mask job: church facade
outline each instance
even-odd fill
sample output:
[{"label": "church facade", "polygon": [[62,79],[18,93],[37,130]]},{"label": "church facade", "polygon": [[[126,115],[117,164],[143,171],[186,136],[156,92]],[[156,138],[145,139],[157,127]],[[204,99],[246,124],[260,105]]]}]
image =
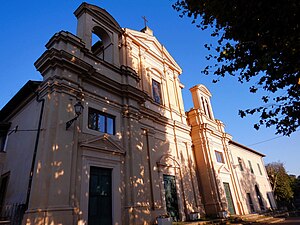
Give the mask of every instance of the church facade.
[{"label": "church facade", "polygon": [[46,45],[47,49],[34,64],[43,77],[43,82],[30,81],[0,110],[0,170],[1,174],[0,203],[2,215],[12,205],[20,205],[21,220],[24,224],[154,224],[158,218],[169,217],[174,221],[184,221],[196,219],[204,215],[222,217],[232,214],[240,215],[267,210],[276,206],[263,164],[262,154],[232,141],[232,137],[225,132],[222,122],[214,119],[210,101],[211,93],[201,84],[191,89],[195,108],[185,113],[181,91],[184,87],[179,80],[181,69],[166,49],[158,41],[149,27],[137,31],[121,27],[106,10],[83,2],[75,12],[78,22],[76,35],[63,31],[56,33]]}]

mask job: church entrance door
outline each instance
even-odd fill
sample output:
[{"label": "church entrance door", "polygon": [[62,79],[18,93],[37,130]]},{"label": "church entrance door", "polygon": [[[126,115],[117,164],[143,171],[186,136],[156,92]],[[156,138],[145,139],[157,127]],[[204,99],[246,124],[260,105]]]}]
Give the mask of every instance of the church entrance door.
[{"label": "church entrance door", "polygon": [[171,216],[174,222],[175,221],[179,221],[178,201],[177,198],[176,183],[175,176],[167,175],[163,175],[164,183],[165,195],[166,207],[168,212]]},{"label": "church entrance door", "polygon": [[111,169],[96,167],[91,167],[90,170],[89,194],[88,225],[112,225],[112,177],[112,171]]},{"label": "church entrance door", "polygon": [[233,215],[235,214],[235,211],[232,197],[230,189],[229,183],[225,183],[225,182],[223,183],[226,196],[228,206],[228,210],[232,216]]}]

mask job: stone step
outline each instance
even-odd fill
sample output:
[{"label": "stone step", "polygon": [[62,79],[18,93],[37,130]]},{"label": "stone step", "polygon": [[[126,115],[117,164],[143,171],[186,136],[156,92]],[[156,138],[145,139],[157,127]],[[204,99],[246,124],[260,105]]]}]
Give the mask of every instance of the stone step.
[{"label": "stone step", "polygon": [[[227,220],[223,219],[215,219],[215,220],[199,221],[182,222],[173,222],[172,225],[222,225],[227,224]],[[228,224],[230,224],[229,221]],[[234,224],[237,225],[239,224]]]},{"label": "stone step", "polygon": [[268,216],[263,216],[265,217],[262,217],[254,221],[255,222],[267,222],[272,220],[276,218]]},{"label": "stone step", "polygon": [[257,218],[261,216],[260,214],[254,213],[253,214],[249,214],[245,215],[237,216],[238,218],[245,219]]},{"label": "stone step", "polygon": [[[286,212],[281,212],[273,214],[275,213],[256,214],[258,213],[244,215],[240,216],[237,216],[236,219],[239,219],[247,223],[254,224],[268,224],[277,223],[285,220],[286,219],[282,217],[286,217]],[[280,218],[278,217],[281,216]]]},{"label": "stone step", "polygon": [[285,221],[285,218],[274,218],[270,221],[268,222],[270,223],[277,223]]}]

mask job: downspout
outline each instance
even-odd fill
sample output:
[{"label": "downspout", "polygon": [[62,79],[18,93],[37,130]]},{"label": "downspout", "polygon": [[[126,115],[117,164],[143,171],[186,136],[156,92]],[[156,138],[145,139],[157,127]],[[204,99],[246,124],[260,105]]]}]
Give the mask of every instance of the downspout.
[{"label": "downspout", "polygon": [[38,103],[42,102],[42,104],[39,119],[37,132],[34,149],[32,160],[32,162],[29,177],[29,181],[27,190],[27,194],[25,206],[25,212],[28,208],[29,202],[31,190],[32,182],[34,171],[35,164],[37,152],[39,139],[41,128],[42,119],[43,115],[45,100],[46,99],[39,99],[38,93],[35,92],[36,96],[36,100]]}]

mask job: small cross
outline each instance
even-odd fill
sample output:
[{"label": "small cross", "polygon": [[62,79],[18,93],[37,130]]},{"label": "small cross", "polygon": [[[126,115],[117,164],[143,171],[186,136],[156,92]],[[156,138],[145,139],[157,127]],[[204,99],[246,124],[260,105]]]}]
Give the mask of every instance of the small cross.
[{"label": "small cross", "polygon": [[148,21],[145,16],[142,16],[142,17],[144,21],[145,27],[147,27],[147,23]]}]

